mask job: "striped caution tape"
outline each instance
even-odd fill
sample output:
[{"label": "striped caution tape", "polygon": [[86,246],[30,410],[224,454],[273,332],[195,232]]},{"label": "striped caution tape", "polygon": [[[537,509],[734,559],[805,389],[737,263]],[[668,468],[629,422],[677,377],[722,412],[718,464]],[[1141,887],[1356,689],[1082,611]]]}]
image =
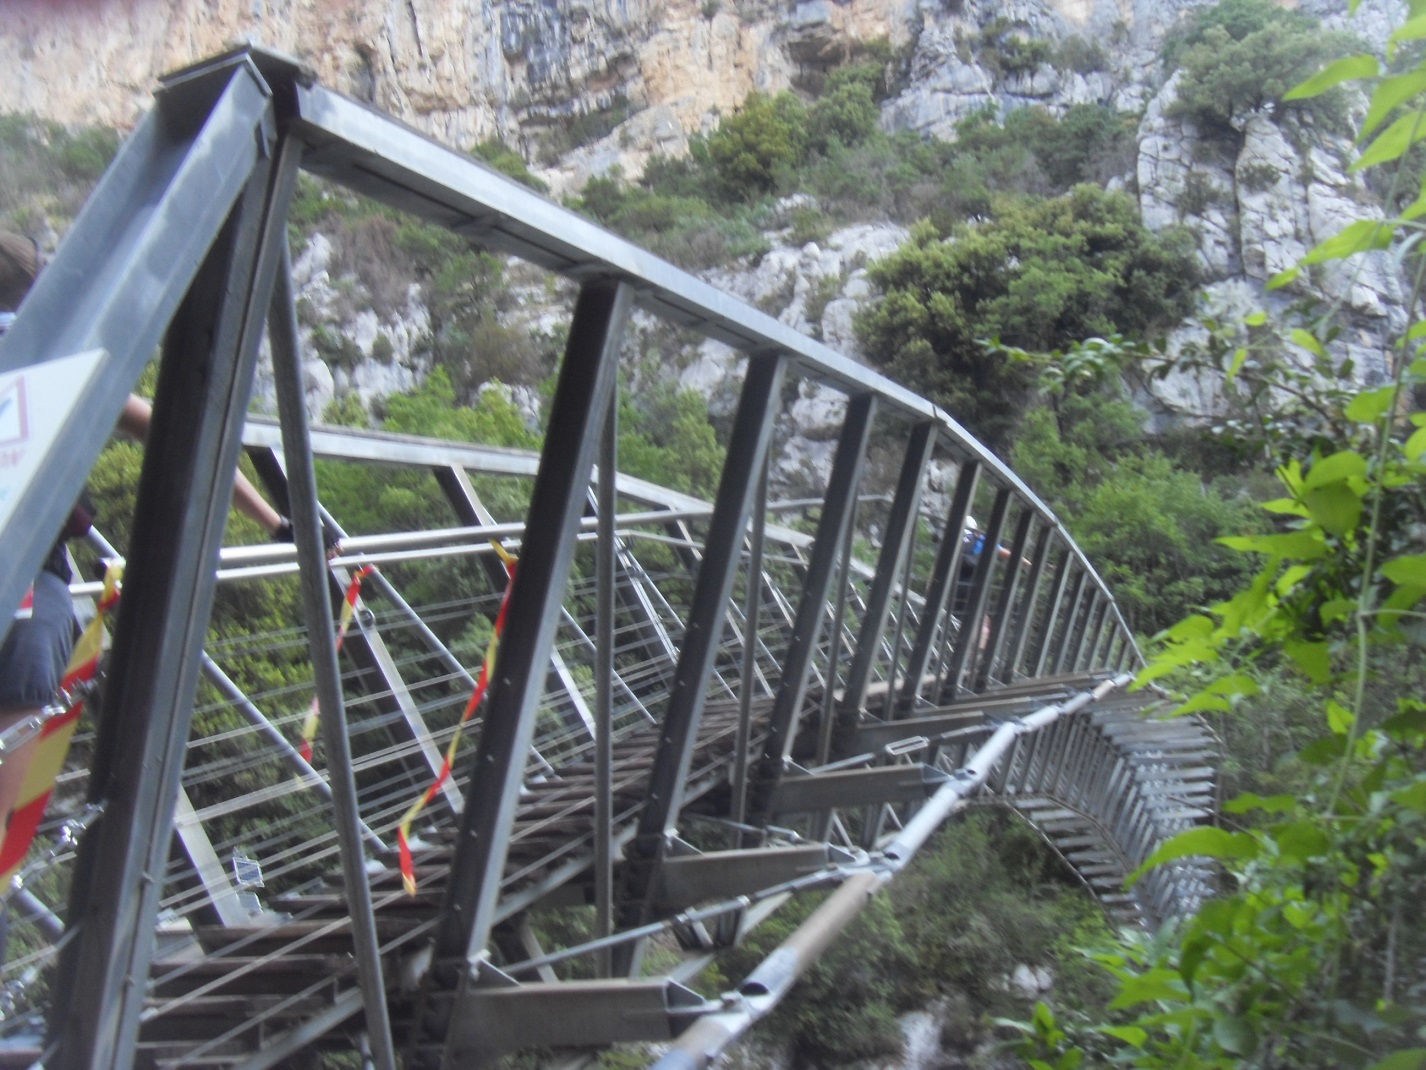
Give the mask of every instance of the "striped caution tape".
[{"label": "striped caution tape", "polygon": [[449,742],[441,769],[434,782],[403,816],[398,829],[399,862],[404,888],[408,895],[416,895],[417,887],[412,856],[409,843],[411,825],[415,819],[435,796],[450,775],[463,728],[480,704],[486,692],[490,675],[493,671],[499,642],[504,626],[517,562],[517,558],[507,552],[499,543],[492,540],[492,545],[503,561],[508,575],[507,585],[496,617],[494,632],[489,644],[472,694]]},{"label": "striped caution tape", "polygon": [[[365,565],[354,572],[346,589],[339,615],[336,639],[336,651],[340,652],[346,635],[355,615],[355,606],[360,594],[363,579],[374,571],[374,565]],[[313,757],[313,746],[320,723],[320,710],[317,696],[314,694],[302,728],[301,742],[298,749],[304,761],[311,765]]]},{"label": "striped caution tape", "polygon": [[0,888],[7,887],[21,865],[33,841],[65,759],[84,704],[82,689],[96,675],[103,648],[105,619],[119,601],[123,571],[123,560],[115,560],[108,565],[96,614],[87,625],[76,643],[61,681],[62,705],[48,708],[43,718],[20,792],[0,846]]}]

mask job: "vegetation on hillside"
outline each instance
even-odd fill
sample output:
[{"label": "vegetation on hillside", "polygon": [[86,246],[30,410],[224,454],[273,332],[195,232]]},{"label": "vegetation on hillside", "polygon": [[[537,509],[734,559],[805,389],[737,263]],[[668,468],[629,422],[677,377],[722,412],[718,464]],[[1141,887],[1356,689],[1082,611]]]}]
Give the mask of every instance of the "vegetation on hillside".
[{"label": "vegetation on hillside", "polygon": [[[1426,412],[1417,411],[1426,374],[1418,303],[1426,266],[1414,250],[1416,210],[1390,220],[1354,224],[1307,255],[1308,263],[1344,259],[1397,242],[1415,285],[1407,307],[1412,319],[1398,346],[1391,383],[1348,392],[1326,380],[1312,407],[1330,417],[1300,437],[1265,441],[1264,448],[1289,454],[1277,470],[1281,495],[1264,506],[1275,521],[1272,532],[1224,540],[1254,562],[1253,576],[1233,595],[1171,627],[1142,681],[1173,681],[1187,691],[1182,710],[1269,722],[1254,734],[1293,739],[1297,749],[1237,773],[1243,792],[1226,804],[1223,827],[1196,829],[1160,848],[1148,866],[1196,854],[1218,859],[1224,871],[1224,892],[1194,916],[1148,939],[1120,939],[1091,952],[1117,986],[1107,1014],[1086,1016],[1040,1005],[1023,1029],[1024,1050],[1035,1068],[1111,1065],[1139,1067],[1369,1067],[1373,1070],[1407,1070],[1426,1065],[1426,933],[1417,922],[1426,873],[1426,708],[1421,657],[1426,579],[1421,533],[1426,526]],[[1360,166],[1399,160],[1426,119],[1416,95],[1424,70],[1419,56],[1400,48],[1394,70],[1365,55],[1342,59],[1290,95],[1304,100],[1364,75],[1372,97]],[[1328,315],[1297,340],[1320,355],[1331,351],[1335,331]],[[1396,34],[1395,45],[1419,38],[1415,20]]]}]

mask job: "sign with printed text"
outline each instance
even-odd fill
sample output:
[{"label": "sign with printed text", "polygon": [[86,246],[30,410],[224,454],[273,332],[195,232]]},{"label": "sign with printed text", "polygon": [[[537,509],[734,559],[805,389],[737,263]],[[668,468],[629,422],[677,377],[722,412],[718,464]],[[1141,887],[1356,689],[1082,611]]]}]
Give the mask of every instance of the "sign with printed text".
[{"label": "sign with printed text", "polygon": [[7,527],[22,494],[35,477],[44,459],[57,442],[66,422],[78,404],[95,372],[108,355],[104,349],[97,349],[31,366],[18,371],[0,374],[0,531]]}]

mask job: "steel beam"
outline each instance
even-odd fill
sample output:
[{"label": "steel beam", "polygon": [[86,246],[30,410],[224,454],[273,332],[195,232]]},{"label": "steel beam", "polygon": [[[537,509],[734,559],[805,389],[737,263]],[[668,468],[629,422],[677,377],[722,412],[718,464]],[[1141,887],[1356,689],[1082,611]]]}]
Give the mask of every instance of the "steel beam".
[{"label": "steel beam", "polygon": [[1046,606],[1041,616],[1041,627],[1031,659],[1033,667],[1026,675],[1031,678],[1043,676],[1050,661],[1055,634],[1064,597],[1072,574],[1074,557],[1071,546],[1065,545],[1062,550],[1055,572]]},{"label": "steel beam", "polygon": [[[790,755],[805,694],[811,662],[820,640],[836,558],[841,551],[854,514],[865,451],[875,413],[875,400],[870,394],[849,399],[827,491],[819,519],[813,551],[803,583],[794,628],[783,661],[783,675],[768,721],[766,740],[757,778],[759,783],[753,809],[754,824],[766,816],[771,791],[782,772],[785,759]],[[834,635],[833,662],[840,637]]]},{"label": "steel beam", "polygon": [[823,843],[792,847],[733,850],[665,858],[654,896],[655,914],[668,916],[702,903],[730,900],[818,872],[834,864],[851,862],[854,856],[841,849]]},{"label": "steel beam", "polygon": [[[891,597],[911,544],[917,518],[926,469],[935,445],[935,426],[929,422],[914,427],[909,437],[862,623],[838,714],[838,731],[834,739],[834,753],[841,753],[838,745],[855,725],[865,703],[873,664],[882,640]],[[898,653],[893,650],[893,666]]]},{"label": "steel beam", "polygon": [[1089,573],[1082,569],[1076,569],[1068,604],[1069,608],[1063,619],[1063,628],[1057,640],[1053,645],[1053,655],[1050,662],[1050,671],[1053,676],[1066,671],[1067,658],[1077,636],[1077,625],[1089,583]]},{"label": "steel beam", "polygon": [[40,567],[123,408],[124,401],[152,357],[201,264],[270,145],[272,134],[267,87],[250,63],[237,62],[186,85],[181,99],[169,90],[131,134],[22,305],[15,323],[0,341],[0,376],[24,370],[25,378],[41,387],[46,365],[63,358],[103,351],[91,375],[67,369],[62,384],[51,385],[49,403],[68,393],[71,403],[54,434],[55,444],[0,518],[0,633],[8,631],[12,614]]},{"label": "steel beam", "polygon": [[961,467],[923,607],[907,670],[899,705],[904,714],[913,709],[919,698],[941,617],[960,562],[965,522],[980,475],[980,466],[973,461],[965,461]]},{"label": "steel beam", "polygon": [[[266,97],[248,69],[216,72],[211,122],[222,128],[246,187],[203,262],[167,334],[136,507],[124,610],[119,620],[89,794],[107,809],[82,840],[67,918],[75,937],[62,953],[49,1024],[58,1051],[48,1065],[68,1070],[84,1067],[127,1067],[133,1060],[160,890],[156,876],[165,869],[221,539],[229,507],[243,421],[275,263],[258,258],[259,241],[282,229],[286,204],[272,205],[268,158],[253,160],[258,145],[272,145]],[[79,414],[88,425],[79,441],[106,436],[131,378],[107,377],[100,383],[112,393],[93,411]],[[73,500],[57,467],[43,492],[63,511]],[[190,220],[169,219],[159,230],[183,250],[193,246],[178,233],[196,225]],[[7,570],[7,582],[34,575],[21,554],[17,568]],[[132,294],[145,314],[154,309],[155,296]],[[95,309],[87,326],[98,334],[106,325]],[[190,156],[201,151],[189,142],[170,150]],[[58,289],[41,298],[57,314]],[[94,229],[82,217],[75,230],[88,237]],[[79,267],[67,259],[57,282]],[[80,465],[93,460],[79,447]],[[51,317],[56,325],[73,311]]]},{"label": "steel beam", "polygon": [[[474,962],[481,956],[493,924],[513,819],[575,546],[603,421],[616,387],[618,354],[633,292],[626,283],[600,280],[582,286],[553,402],[540,470],[535,482],[522,550],[511,592],[500,656],[493,674],[484,724],[470,777],[460,836],[452,862],[436,944],[438,959]],[[464,985],[470,975],[463,968],[460,981]]]},{"label": "steel beam", "polygon": [[784,778],[780,783],[770,811],[778,815],[892,803],[925,801],[948,779],[948,774],[932,766],[917,764],[902,764],[875,768],[846,770]]},{"label": "steel beam", "polygon": [[982,627],[994,573],[998,560],[1000,540],[1004,530],[1011,501],[1011,488],[1003,487],[997,491],[984,538],[984,545],[976,566],[968,602],[952,645],[951,658],[939,687],[942,702],[953,698],[959,693],[962,679],[980,648]]},{"label": "steel beam", "polygon": [[272,299],[269,317],[275,384],[283,433],[284,455],[288,460],[287,489],[300,568],[300,587],[308,628],[308,650],[313,664],[315,692],[321,716],[320,728],[332,791],[332,802],[364,1014],[376,1070],[395,1070],[396,1065],[379,944],[364,851],[359,797],[355,777],[338,653],[331,637],[335,632],[331,591],[332,572],[327,566],[314,464],[309,445],[303,364],[285,228],[285,210],[296,175],[301,145],[288,139],[284,144],[283,165],[289,172],[279,241],[281,272]]},{"label": "steel beam", "polygon": [[1041,526],[1033,553],[1030,571],[1025,587],[1025,592],[1017,616],[1020,623],[1012,649],[1006,660],[1004,671],[1006,682],[1013,682],[1023,662],[1028,640],[1035,626],[1035,613],[1039,600],[1041,584],[1054,539],[1054,529],[1048,526]]},{"label": "steel beam", "polygon": [[486,1066],[502,1055],[533,1045],[564,1047],[605,1046],[616,1043],[670,1041],[716,1004],[707,1004],[696,992],[668,979],[604,980],[492,985],[472,988],[452,1015],[453,1025],[444,1057],[452,1066]]},{"label": "steel beam", "polygon": [[631,844],[621,920],[626,928],[643,922],[655,872],[677,819],[714,663],[761,469],[768,449],[785,367],[785,359],[776,353],[750,357],[741,397],[685,629],[683,645],[654,758],[646,801],[642,810],[635,840]]},{"label": "steel beam", "polygon": [[972,690],[980,691],[986,688],[993,674],[1006,636],[1012,626],[1012,619],[1025,551],[1034,517],[1030,510],[1022,508],[1013,538],[999,597],[990,619],[990,632],[984,653],[977,660],[977,668],[974,674],[975,684]]}]

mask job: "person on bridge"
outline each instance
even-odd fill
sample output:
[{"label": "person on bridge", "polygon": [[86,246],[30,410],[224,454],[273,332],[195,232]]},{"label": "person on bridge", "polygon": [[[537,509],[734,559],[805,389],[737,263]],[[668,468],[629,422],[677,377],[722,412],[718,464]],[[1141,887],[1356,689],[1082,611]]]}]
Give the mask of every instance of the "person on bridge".
[{"label": "person on bridge", "polygon": [[[0,649],[0,734],[43,714],[44,709],[59,699],[59,686],[76,636],[75,621],[68,586],[72,578],[65,542],[86,535],[94,515],[86,494],[80,497],[12,623]],[[0,336],[7,330],[41,267],[36,243],[26,237],[0,229]],[[266,502],[241,472],[236,473],[233,500],[236,510],[258,523],[274,541],[293,542],[292,523]],[[28,742],[16,741],[15,750],[7,744],[0,756],[0,839],[8,823],[23,785],[32,750]],[[118,420],[118,431],[140,440],[146,438],[153,410],[147,401],[131,393]],[[329,560],[338,551],[338,543],[323,530]]]}]

